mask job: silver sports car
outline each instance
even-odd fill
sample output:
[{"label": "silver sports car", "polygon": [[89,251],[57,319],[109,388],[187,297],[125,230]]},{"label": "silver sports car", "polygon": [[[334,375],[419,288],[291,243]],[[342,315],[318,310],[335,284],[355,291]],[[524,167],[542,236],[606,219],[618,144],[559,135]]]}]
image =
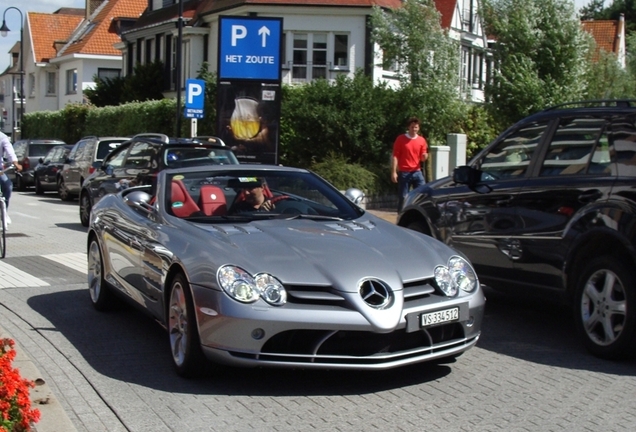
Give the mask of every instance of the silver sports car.
[{"label": "silver sports car", "polygon": [[431,237],[393,225],[363,210],[327,182],[309,171],[279,166],[237,165],[165,170],[159,173],[155,185],[132,188],[104,197],[92,210],[88,238],[88,282],[90,297],[96,309],[106,310],[116,294],[146,311],[166,328],[177,373],[184,376],[197,375],[208,360],[228,365],[347,369],[383,369],[427,361],[444,361],[457,357],[477,343],[486,301],[474,270],[464,256]]}]

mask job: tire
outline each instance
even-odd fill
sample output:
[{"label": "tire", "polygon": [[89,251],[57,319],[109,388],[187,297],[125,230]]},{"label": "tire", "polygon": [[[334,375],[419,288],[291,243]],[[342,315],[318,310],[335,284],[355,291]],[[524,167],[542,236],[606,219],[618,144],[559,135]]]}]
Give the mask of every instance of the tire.
[{"label": "tire", "polygon": [[194,309],[193,301],[189,286],[183,274],[177,274],[172,281],[170,288],[169,301],[167,307],[167,321],[170,347],[174,366],[178,375],[188,378],[198,377],[203,371],[206,361],[201,347]]},{"label": "tire", "polygon": [[0,232],[1,230],[0,237],[0,258],[5,258],[6,254],[6,232],[5,228],[6,208],[4,201],[0,201]]},{"label": "tire", "polygon": [[421,221],[413,221],[406,226],[408,229],[422,233],[430,236],[431,235],[429,230],[425,222]]},{"label": "tire", "polygon": [[101,311],[109,310],[112,306],[113,301],[112,296],[113,295],[104,278],[104,268],[100,246],[96,238],[92,238],[88,250],[88,285],[91,302],[96,310]]},{"label": "tire", "polygon": [[36,177],[35,180],[35,193],[38,195],[43,195],[45,191],[44,190],[41,184],[39,177]]},{"label": "tire", "polygon": [[81,224],[85,227],[89,227],[91,208],[92,210],[90,199],[87,192],[82,192],[80,196],[80,201],[79,210],[80,220]]},{"label": "tire", "polygon": [[585,266],[585,270],[577,282],[574,307],[575,324],[586,348],[595,356],[606,359],[617,360],[633,356],[636,345],[636,278],[629,266],[615,257],[603,256],[594,259]]},{"label": "tire", "polygon": [[60,177],[58,180],[58,194],[61,200],[64,201],[70,201],[73,199],[67,188],[66,188],[64,180]]},{"label": "tire", "polygon": [[26,190],[26,186],[23,179],[21,175],[18,175],[16,172],[16,189],[19,191],[24,191]]}]

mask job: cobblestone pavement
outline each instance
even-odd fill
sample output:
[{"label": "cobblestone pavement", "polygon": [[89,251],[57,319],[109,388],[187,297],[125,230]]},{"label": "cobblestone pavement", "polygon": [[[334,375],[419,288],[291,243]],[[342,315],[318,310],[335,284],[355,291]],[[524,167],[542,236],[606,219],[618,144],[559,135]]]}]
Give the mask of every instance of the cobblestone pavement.
[{"label": "cobblestone pavement", "polygon": [[46,387],[36,389],[43,404],[43,419],[37,426],[38,432],[79,430],[83,431],[310,431],[438,430],[449,431],[628,431],[636,424],[636,361],[608,362],[589,356],[575,338],[569,311],[559,306],[512,298],[488,291],[488,301],[481,340],[453,364],[412,366],[388,371],[362,372],[211,368],[201,380],[181,380],[172,370],[166,332],[145,315],[125,306],[109,313],[97,313],[90,304],[85,281],[85,231],[79,223],[77,203],[63,203],[53,195],[37,197],[31,193],[18,193],[10,206],[12,219],[7,258],[0,262],[0,330],[15,338],[23,355],[19,368],[44,380]]}]

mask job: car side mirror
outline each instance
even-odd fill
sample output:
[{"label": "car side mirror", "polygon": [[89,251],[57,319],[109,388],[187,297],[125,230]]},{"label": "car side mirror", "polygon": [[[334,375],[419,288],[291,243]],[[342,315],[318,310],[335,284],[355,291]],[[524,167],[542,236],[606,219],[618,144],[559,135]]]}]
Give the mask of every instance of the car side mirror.
[{"label": "car side mirror", "polygon": [[364,207],[364,200],[365,196],[364,192],[359,189],[355,188],[350,188],[346,190],[344,195],[352,202],[360,207]]},{"label": "car side mirror", "polygon": [[39,163],[42,164],[44,163],[44,160],[41,156],[38,160]]}]

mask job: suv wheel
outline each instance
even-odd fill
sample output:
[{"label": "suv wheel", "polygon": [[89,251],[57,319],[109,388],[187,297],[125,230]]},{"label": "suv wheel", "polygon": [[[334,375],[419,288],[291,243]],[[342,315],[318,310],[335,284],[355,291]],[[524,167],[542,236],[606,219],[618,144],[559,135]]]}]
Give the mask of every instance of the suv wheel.
[{"label": "suv wheel", "polygon": [[16,189],[19,191],[25,191],[26,189],[26,188],[22,175],[16,174]]},{"label": "suv wheel", "polygon": [[621,261],[613,257],[607,256],[593,259],[586,267],[577,284],[576,291],[575,309],[574,313],[577,329],[589,351],[596,356],[607,359],[619,359],[628,357],[635,351],[636,337],[636,280],[632,271]]},{"label": "suv wheel", "polygon": [[64,180],[60,177],[58,180],[58,192],[59,196],[62,201],[69,201],[73,200],[71,195],[66,187]]},{"label": "suv wheel", "polygon": [[92,206],[91,205],[90,199],[87,192],[82,192],[80,196],[80,218],[81,224],[85,227],[89,227],[90,215]]}]

